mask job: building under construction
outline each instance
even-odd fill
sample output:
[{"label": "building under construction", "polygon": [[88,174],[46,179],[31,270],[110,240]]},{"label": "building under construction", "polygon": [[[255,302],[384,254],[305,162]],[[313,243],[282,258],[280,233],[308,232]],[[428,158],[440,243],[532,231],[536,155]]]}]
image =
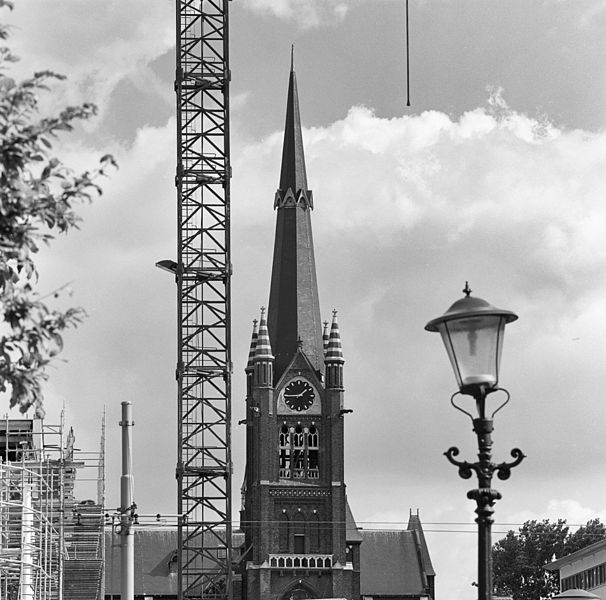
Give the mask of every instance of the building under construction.
[{"label": "building under construction", "polygon": [[[104,594],[104,549],[102,536],[104,517],[104,424],[101,429],[100,451],[86,453],[76,449],[73,430],[65,431],[62,416],[60,425],[47,425],[40,419],[0,419],[0,600],[101,600]],[[75,499],[81,488],[92,488],[95,499]]]}]

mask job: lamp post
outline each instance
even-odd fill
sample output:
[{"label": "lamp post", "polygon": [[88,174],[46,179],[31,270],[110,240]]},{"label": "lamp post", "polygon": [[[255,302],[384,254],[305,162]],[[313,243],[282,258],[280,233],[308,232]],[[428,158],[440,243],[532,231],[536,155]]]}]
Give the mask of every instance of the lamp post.
[{"label": "lamp post", "polygon": [[[509,401],[509,393],[498,385],[499,369],[505,325],[518,318],[513,312],[496,308],[480,298],[471,297],[471,291],[466,281],[463,298],[457,301],[441,316],[430,321],[425,327],[427,331],[440,332],[456,377],[459,390],[451,398],[451,405],[471,418],[478,442],[478,461],[474,463],[454,459],[459,453],[459,448],[451,447],[445,453],[446,458],[459,469],[459,475],[464,479],[471,478],[475,470],[478,480],[478,488],[468,491],[467,498],[475,500],[478,529],[478,600],[492,600],[491,528],[493,521],[493,506],[502,495],[491,487],[493,472],[502,480],[509,478],[511,470],[523,460],[524,455],[517,447],[511,451],[513,462],[492,463],[491,447],[494,415]],[[498,390],[506,393],[506,399],[487,418],[486,413],[486,396]],[[472,396],[475,400],[476,417],[456,404],[454,399],[459,394]]]}]

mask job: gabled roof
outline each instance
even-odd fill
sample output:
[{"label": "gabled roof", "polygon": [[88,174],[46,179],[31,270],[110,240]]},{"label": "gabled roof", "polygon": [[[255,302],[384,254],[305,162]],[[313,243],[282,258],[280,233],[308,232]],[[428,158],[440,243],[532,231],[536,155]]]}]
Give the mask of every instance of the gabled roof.
[{"label": "gabled roof", "polygon": [[362,536],[355,520],[348,501],[346,501],[346,541],[349,543],[360,543],[362,540]]},{"label": "gabled roof", "polygon": [[407,530],[415,532],[415,537],[418,549],[420,565],[424,573],[429,576],[434,576],[435,574],[429,553],[422,526],[418,511],[416,515],[411,512],[410,515]]},{"label": "gabled roof", "polygon": [[300,370],[304,374],[311,377],[317,385],[321,385],[321,381],[318,377],[318,372],[315,366],[311,362],[303,349],[299,347],[292,357],[292,359],[284,369],[279,378],[274,380],[274,386],[276,390],[284,383],[291,373],[293,371],[299,372]]},{"label": "gabled roof", "polygon": [[361,530],[362,542],[360,546],[361,577],[360,582],[362,595],[391,596],[417,595],[424,592],[427,584],[419,564],[417,544],[415,540],[415,532],[410,530],[400,531],[381,531]]}]

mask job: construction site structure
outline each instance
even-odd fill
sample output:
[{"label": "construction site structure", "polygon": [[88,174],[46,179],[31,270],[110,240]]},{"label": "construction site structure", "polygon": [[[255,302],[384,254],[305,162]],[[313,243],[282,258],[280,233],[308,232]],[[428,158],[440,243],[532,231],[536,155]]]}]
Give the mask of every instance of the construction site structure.
[{"label": "construction site structure", "polygon": [[177,0],[176,78],[175,83],[177,110],[177,262],[165,261],[158,265],[173,271],[177,282],[178,354],[176,376],[178,383],[178,452],[176,473],[178,489],[178,600],[189,598],[228,599],[232,596],[231,539],[231,404],[230,209],[229,97],[228,0]]},{"label": "construction site structure", "polygon": [[[104,507],[104,424],[102,428],[101,451],[85,453],[74,448],[75,437],[72,429],[66,434],[62,416],[60,425],[45,425],[41,419],[0,419],[0,597],[4,600],[99,600],[103,599],[104,549],[103,539]],[[96,483],[96,499],[76,500],[77,484],[86,482]]]}]

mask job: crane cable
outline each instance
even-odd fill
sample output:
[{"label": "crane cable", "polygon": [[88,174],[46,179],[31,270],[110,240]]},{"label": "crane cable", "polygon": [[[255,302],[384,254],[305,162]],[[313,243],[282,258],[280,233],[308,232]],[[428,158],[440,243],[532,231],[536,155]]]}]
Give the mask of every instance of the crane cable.
[{"label": "crane cable", "polygon": [[407,99],[407,107],[411,107],[410,98],[410,80],[409,43],[409,0],[406,0],[405,4],[406,26],[405,30],[406,46],[406,77]]}]

